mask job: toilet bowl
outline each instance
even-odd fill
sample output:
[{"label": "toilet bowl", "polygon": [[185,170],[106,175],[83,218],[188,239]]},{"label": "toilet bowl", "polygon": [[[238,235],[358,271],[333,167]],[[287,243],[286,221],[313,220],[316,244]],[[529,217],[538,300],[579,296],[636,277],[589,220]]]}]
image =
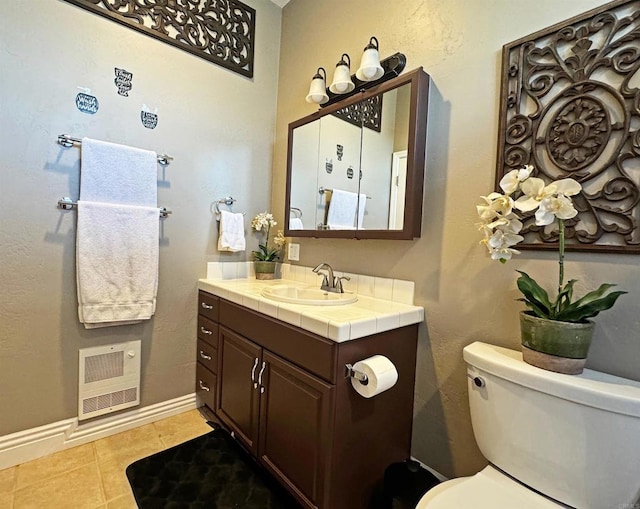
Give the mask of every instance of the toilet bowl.
[{"label": "toilet bowl", "polygon": [[467,364],[469,402],[474,435],[479,448],[490,465],[473,476],[449,480],[434,487],[421,498],[415,509],[559,509],[564,508],[607,509],[640,507],[640,456],[637,452],[637,445],[640,441],[640,382],[586,369],[581,375],[566,375],[543,370],[525,363],[520,352],[478,342],[464,348],[464,358]]}]

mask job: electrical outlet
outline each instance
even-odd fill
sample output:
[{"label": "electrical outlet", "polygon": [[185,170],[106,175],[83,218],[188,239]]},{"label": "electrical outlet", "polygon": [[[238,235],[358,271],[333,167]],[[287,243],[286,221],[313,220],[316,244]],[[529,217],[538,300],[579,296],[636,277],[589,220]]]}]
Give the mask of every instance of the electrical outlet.
[{"label": "electrical outlet", "polygon": [[288,246],[288,252],[287,256],[288,260],[293,261],[299,261],[299,257],[300,245],[296,243],[289,243]]}]

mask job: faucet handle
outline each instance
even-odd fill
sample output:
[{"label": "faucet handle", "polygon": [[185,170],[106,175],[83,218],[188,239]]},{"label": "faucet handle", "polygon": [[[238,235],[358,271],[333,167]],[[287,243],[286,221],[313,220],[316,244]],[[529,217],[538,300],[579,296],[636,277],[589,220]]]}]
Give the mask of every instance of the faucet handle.
[{"label": "faucet handle", "polygon": [[322,280],[321,288],[325,288],[329,287],[329,283],[327,274],[326,274],[319,272],[316,274],[324,276],[323,277],[323,282]]},{"label": "faucet handle", "polygon": [[337,292],[340,293],[344,293],[343,285],[341,280],[345,280],[349,281],[351,277],[347,276],[342,276],[340,277],[336,277],[334,287],[335,287]]}]

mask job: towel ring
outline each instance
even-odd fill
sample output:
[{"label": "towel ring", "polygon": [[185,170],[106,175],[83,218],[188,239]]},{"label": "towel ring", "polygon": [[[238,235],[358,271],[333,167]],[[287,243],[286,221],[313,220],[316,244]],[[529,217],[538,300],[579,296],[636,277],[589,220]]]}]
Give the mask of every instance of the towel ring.
[{"label": "towel ring", "polygon": [[301,219],[302,217],[302,210],[296,207],[290,207],[290,212],[292,212],[294,216],[295,217]]},{"label": "towel ring", "polygon": [[217,220],[221,220],[220,219],[221,212],[219,208],[220,204],[224,204],[230,208],[236,200],[232,196],[227,196],[212,203],[213,212]]}]

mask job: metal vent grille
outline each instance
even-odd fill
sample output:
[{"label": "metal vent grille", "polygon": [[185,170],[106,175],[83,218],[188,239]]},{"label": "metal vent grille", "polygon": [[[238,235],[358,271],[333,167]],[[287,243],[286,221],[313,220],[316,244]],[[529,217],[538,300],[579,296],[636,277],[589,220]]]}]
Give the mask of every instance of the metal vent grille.
[{"label": "metal vent grille", "polygon": [[84,414],[91,413],[107,409],[131,402],[136,401],[137,397],[137,388],[132,388],[107,394],[100,395],[95,397],[87,398],[82,401],[83,411]]},{"label": "metal vent grille", "polygon": [[94,417],[138,405],[140,401],[139,389],[140,385],[140,358],[141,342],[137,340],[118,344],[81,349],[79,353],[79,387],[78,410],[80,420]]},{"label": "metal vent grille", "polygon": [[123,376],[124,368],[124,351],[115,352],[98,355],[85,358],[85,383],[90,383],[117,377]]}]

